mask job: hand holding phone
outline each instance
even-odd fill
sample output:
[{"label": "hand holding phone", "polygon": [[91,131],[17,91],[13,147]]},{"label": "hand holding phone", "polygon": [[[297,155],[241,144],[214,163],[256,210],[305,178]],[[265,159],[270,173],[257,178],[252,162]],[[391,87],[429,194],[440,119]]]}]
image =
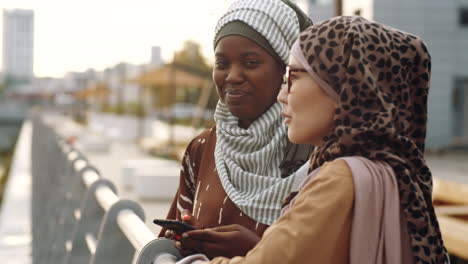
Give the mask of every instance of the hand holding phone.
[{"label": "hand holding phone", "polygon": [[153,223],[170,230],[174,230],[176,233],[181,234],[189,231],[196,230],[196,228],[183,222],[177,220],[163,219],[155,219],[154,218]]}]

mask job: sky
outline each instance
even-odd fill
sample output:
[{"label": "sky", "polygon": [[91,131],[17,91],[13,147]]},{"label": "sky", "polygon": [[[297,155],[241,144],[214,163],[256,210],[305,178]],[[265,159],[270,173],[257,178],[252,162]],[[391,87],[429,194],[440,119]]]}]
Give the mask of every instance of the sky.
[{"label": "sky", "polygon": [[[60,77],[70,71],[84,71],[89,68],[100,70],[113,66],[121,61],[136,64],[148,63],[151,58],[151,46],[161,46],[163,61],[171,61],[174,51],[181,49],[185,40],[193,40],[201,44],[203,53],[209,61],[213,60],[212,41],[216,22],[233,0],[89,0],[0,0],[0,9],[8,9],[18,8],[34,10],[35,21],[34,44],[34,74],[39,77]],[[3,10],[0,21],[0,48],[3,44]],[[2,55],[0,51],[0,63]]]}]

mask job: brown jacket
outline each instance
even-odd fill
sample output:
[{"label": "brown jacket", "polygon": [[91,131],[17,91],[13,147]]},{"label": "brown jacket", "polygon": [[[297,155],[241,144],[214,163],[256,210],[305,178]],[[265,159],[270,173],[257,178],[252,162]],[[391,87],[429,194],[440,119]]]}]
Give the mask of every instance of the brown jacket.
[{"label": "brown jacket", "polygon": [[[194,219],[194,226],[200,229],[233,224],[239,224],[251,230],[261,237],[268,226],[263,224],[259,223],[243,213],[239,209],[230,199],[225,192],[216,170],[214,154],[216,143],[216,128],[214,127],[203,132],[191,141],[186,150],[182,164],[181,170],[179,187],[166,219],[174,219],[181,220],[181,209],[187,209],[192,212]],[[164,228],[158,236],[164,236],[165,229]]]}]

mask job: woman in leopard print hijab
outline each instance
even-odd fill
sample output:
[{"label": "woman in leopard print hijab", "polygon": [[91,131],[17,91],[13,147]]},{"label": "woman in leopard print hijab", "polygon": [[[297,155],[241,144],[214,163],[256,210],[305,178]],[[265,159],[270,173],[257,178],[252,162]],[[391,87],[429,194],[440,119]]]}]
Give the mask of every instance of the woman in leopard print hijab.
[{"label": "woman in leopard print hijab", "polygon": [[447,263],[448,257],[442,239],[431,198],[432,188],[432,177],[424,158],[424,144],[426,132],[427,104],[431,64],[430,56],[423,42],[419,37],[358,17],[338,17],[327,20],[304,31],[293,48],[292,55],[299,58],[306,70],[327,94],[337,102],[334,118],[334,128],[325,137],[312,157],[310,170],[314,170],[326,162],[345,156],[360,156],[371,160],[384,161],[392,167],[397,179],[401,210],[406,221],[414,258],[416,263]]}]

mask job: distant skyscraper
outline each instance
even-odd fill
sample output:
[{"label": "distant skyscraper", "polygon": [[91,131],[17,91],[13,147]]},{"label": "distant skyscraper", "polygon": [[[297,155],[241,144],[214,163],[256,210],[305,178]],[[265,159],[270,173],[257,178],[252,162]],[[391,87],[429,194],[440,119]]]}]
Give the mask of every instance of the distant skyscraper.
[{"label": "distant skyscraper", "polygon": [[2,66],[4,75],[7,77],[19,78],[24,79],[28,79],[33,77],[33,59],[34,27],[34,14],[32,10],[12,9],[14,10],[4,10],[3,15],[3,61]]},{"label": "distant skyscraper", "polygon": [[161,52],[161,48],[158,46],[153,46],[151,49],[151,59],[150,64],[153,66],[160,66],[162,63]]}]

